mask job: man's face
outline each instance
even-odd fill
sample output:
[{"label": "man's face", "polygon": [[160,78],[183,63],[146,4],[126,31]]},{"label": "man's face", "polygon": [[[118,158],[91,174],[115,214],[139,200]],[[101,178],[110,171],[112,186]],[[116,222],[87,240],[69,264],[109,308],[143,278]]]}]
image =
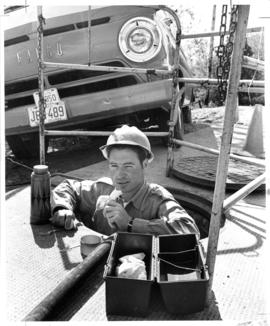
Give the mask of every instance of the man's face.
[{"label": "man's face", "polygon": [[111,177],[116,188],[117,189],[122,191],[126,200],[130,200],[131,198],[142,185],[144,182],[144,170],[147,164],[146,159],[142,165],[136,152],[131,149],[127,148],[123,149],[119,149],[115,148],[110,151],[109,162],[109,166]]}]

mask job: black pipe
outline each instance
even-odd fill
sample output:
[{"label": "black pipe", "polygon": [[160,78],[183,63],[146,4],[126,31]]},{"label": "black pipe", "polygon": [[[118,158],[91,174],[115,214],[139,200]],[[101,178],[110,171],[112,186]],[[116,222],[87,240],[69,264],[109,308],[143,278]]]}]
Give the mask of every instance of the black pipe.
[{"label": "black pipe", "polygon": [[111,245],[111,241],[106,241],[97,246],[93,251],[65,277],[63,281],[38,304],[22,321],[44,321],[49,315],[53,310],[54,308],[64,297],[82,278],[86,276],[89,271],[107,254],[109,250]]}]

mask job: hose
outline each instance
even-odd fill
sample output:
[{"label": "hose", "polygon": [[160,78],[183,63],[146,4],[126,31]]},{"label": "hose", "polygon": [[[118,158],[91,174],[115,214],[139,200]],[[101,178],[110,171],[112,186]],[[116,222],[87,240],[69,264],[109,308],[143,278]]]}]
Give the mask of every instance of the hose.
[{"label": "hose", "polygon": [[48,320],[49,315],[53,312],[54,309],[59,303],[75,286],[80,281],[87,276],[87,275],[108,252],[111,245],[111,241],[107,241],[100,244],[79,264],[65,277],[63,281],[58,284],[55,289],[46,296],[22,321],[43,321]]}]

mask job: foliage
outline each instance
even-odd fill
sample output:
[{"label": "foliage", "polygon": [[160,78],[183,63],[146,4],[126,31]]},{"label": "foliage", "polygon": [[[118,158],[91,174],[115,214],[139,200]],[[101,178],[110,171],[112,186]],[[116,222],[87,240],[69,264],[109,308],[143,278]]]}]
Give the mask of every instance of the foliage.
[{"label": "foliage", "polygon": [[[209,77],[209,60],[210,38],[195,38],[191,39],[186,39],[181,43],[194,76],[199,77]],[[244,55],[255,58],[260,60],[264,60],[264,40],[263,35],[260,31],[259,33],[253,33],[247,34],[247,37],[244,51]],[[192,33],[201,32],[195,24],[195,16],[191,9],[186,9],[182,6],[178,6],[177,9],[180,20],[185,23],[183,27],[182,26],[184,33],[189,34],[193,28]],[[264,104],[264,96],[261,94],[256,94],[239,93],[240,104],[252,104],[257,103]],[[259,71],[255,71],[252,69],[242,68],[241,75],[241,79],[260,80],[264,80],[264,73]],[[208,101],[212,101],[215,105],[219,103],[218,98],[219,95],[216,89],[211,89],[208,93],[201,89],[196,89],[195,93],[205,94],[204,100]],[[219,38],[215,37],[215,47],[213,52],[212,67],[212,74],[211,78],[216,78],[216,71],[218,64],[218,59],[216,54]]]},{"label": "foliage", "polygon": [[208,75],[208,65],[209,49],[208,40],[204,38],[195,38],[191,40],[190,40],[188,45],[187,46],[186,54],[194,76],[199,77],[207,77]]}]

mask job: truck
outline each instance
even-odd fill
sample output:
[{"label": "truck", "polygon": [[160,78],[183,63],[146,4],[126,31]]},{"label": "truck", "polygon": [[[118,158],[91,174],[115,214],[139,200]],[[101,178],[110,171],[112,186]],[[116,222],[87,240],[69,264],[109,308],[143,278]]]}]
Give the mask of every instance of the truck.
[{"label": "truck", "polygon": [[[43,50],[44,62],[105,66],[112,67],[136,68],[125,72],[66,68],[60,67],[51,67],[44,69],[44,94],[46,115],[44,128],[58,130],[111,130],[117,126],[124,124],[134,125],[145,131],[168,131],[168,123],[170,116],[172,93],[172,78],[165,74],[155,74],[155,69],[166,70],[172,68],[176,49],[175,38],[175,19],[160,6],[104,6],[91,8],[91,21],[88,9],[61,15],[54,13],[54,17],[46,17],[44,6]],[[38,16],[31,21],[22,23],[18,18],[15,26],[4,30],[5,82],[5,130],[6,140],[16,158],[39,156],[39,103],[38,52]],[[180,46],[179,77],[191,77],[192,73],[182,48]],[[181,99],[181,103],[192,93],[187,87]],[[148,73],[138,73],[137,68],[148,69]],[[49,141],[47,136],[45,144],[47,150]],[[91,23],[90,33],[88,26],[89,20]],[[184,87],[184,83],[179,83],[180,88]]]}]

